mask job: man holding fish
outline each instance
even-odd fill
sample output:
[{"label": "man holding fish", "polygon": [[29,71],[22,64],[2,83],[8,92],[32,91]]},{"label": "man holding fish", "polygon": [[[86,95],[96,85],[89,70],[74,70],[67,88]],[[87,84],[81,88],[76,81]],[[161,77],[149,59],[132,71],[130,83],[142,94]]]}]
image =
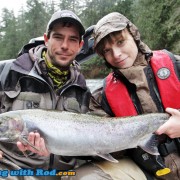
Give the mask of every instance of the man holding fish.
[{"label": "man holding fish", "polygon": [[[113,72],[109,74],[105,80],[105,84],[103,88],[96,91],[90,105],[90,110],[98,107],[104,109],[105,112],[111,116],[121,117],[130,116],[135,116],[139,114],[145,114],[159,112],[167,112],[172,115],[169,120],[156,131],[156,135],[165,134],[169,136],[163,139],[159,147],[161,156],[152,156],[137,148],[130,151],[133,159],[142,168],[143,173],[131,159],[124,159],[116,164],[107,161],[97,162],[86,165],[79,169],[75,178],[80,179],[86,179],[94,177],[97,179],[105,178],[106,179],[146,179],[150,178],[171,179],[179,179],[180,164],[179,151],[179,139],[173,139],[180,137],[180,112],[176,109],[180,109],[179,76],[178,63],[180,57],[169,52],[165,51],[151,51],[148,46],[141,41],[139,32],[136,26],[125,17],[119,13],[110,13],[99,21],[96,25],[94,31],[95,44],[94,46],[97,53],[104,58],[108,67],[112,68]],[[31,142],[34,142],[34,135],[36,138],[37,142],[41,141],[38,134],[32,134],[31,138]],[[39,148],[41,147],[45,148],[44,144],[37,143]],[[18,146],[24,151],[25,147]],[[149,158],[147,162],[143,157]],[[92,173],[87,174],[88,170],[92,172]],[[155,165],[155,171],[152,169]],[[134,172],[130,170],[134,168]],[[151,177],[155,175],[157,177]]]},{"label": "man holding fish", "polygon": [[[84,113],[88,112],[89,101],[91,93],[87,87],[86,82],[83,75],[81,74],[79,65],[75,59],[83,44],[82,37],[85,31],[80,19],[71,11],[65,10],[61,11],[59,10],[53,14],[47,26],[46,32],[44,35],[44,39],[45,45],[40,45],[31,49],[26,53],[19,56],[16,60],[8,61],[1,65],[0,70],[0,80],[1,84],[0,91],[0,100],[1,104],[0,109],[0,113],[4,113],[8,111],[14,111],[22,109],[42,109],[61,110],[73,112]],[[27,159],[24,155],[18,148],[17,145],[0,142],[0,149],[3,153],[3,158],[0,162],[0,169],[18,169],[22,168],[26,169],[30,168],[55,169],[63,170],[72,169],[77,163],[75,158],[63,157],[54,155],[46,156],[40,156],[29,151],[27,153]],[[52,178],[55,179],[55,177],[31,177],[31,179],[48,179]],[[22,179],[22,177],[10,177],[10,179]],[[43,141],[36,141],[36,145],[41,144]],[[30,177],[23,177],[24,179],[28,179]]]}]

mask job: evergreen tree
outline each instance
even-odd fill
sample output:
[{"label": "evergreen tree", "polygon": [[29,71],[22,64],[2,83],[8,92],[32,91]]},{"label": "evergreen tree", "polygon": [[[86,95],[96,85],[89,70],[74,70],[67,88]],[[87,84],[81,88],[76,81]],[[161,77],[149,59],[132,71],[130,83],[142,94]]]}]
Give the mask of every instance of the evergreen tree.
[{"label": "evergreen tree", "polygon": [[97,21],[105,15],[111,12],[116,11],[121,13],[128,17],[139,29],[142,36],[142,40],[149,45],[151,49],[161,49],[165,48],[175,53],[180,54],[180,10],[179,12],[180,4],[180,0],[158,0],[160,1],[152,0],[91,0],[63,0],[59,1],[51,0],[26,0],[26,7],[22,7],[17,17],[14,16],[14,12],[7,9],[8,8],[3,9],[1,17],[0,28],[0,60],[8,59],[17,57],[17,54],[23,45],[27,44],[29,40],[35,37],[42,36],[46,29],[47,24],[52,14],[58,9],[65,9],[74,11],[81,19],[85,27],[86,28],[92,25],[97,23]]},{"label": "evergreen tree", "polygon": [[42,2],[38,0],[27,0],[27,12],[25,13],[26,23],[26,33],[28,34],[29,38],[30,39],[35,37],[42,36],[46,30],[47,22],[48,22],[46,17],[47,15],[44,2]]},{"label": "evergreen tree", "polygon": [[160,1],[152,0],[139,0],[133,5],[135,5],[134,12],[134,23],[138,26],[143,38],[145,43],[146,43],[153,49],[161,49],[165,48],[173,52],[180,53],[180,49],[177,45],[178,43],[180,47],[180,22],[180,13],[179,9],[180,5],[180,1],[178,0],[158,0]]},{"label": "evergreen tree", "polygon": [[59,4],[59,8],[62,10],[70,10],[74,12],[76,12],[77,7],[76,9],[78,2],[78,0],[61,0]]},{"label": "evergreen tree", "polygon": [[16,19],[13,11],[9,11],[8,9],[4,8],[2,12],[2,20],[0,28],[0,32],[1,36],[0,35],[1,40],[0,45],[0,60],[7,59],[9,59],[17,57],[18,47],[18,37],[16,29],[17,29],[16,23]]}]

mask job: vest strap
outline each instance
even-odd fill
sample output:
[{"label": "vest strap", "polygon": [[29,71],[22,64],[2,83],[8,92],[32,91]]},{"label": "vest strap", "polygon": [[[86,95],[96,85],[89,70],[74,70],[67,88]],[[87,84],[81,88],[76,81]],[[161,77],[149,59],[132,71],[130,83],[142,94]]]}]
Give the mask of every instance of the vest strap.
[{"label": "vest strap", "polygon": [[180,146],[180,142],[179,138],[173,139],[168,138],[167,142],[165,143],[160,144],[158,148],[159,152],[161,156],[165,157],[170,154],[174,152],[178,152],[178,154],[180,149],[178,147]]}]

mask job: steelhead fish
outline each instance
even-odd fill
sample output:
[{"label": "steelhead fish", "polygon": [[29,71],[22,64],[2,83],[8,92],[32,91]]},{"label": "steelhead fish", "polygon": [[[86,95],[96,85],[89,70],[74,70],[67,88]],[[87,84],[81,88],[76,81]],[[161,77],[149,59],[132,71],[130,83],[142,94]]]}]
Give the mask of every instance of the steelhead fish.
[{"label": "steelhead fish", "polygon": [[158,128],[160,126],[168,120],[170,116],[165,113],[155,113],[130,117],[119,118],[107,117],[102,117],[86,114],[70,113],[72,112],[45,110],[36,109],[32,110],[24,110],[12,111],[0,114],[0,141],[12,143],[16,143],[19,140],[26,140],[29,132],[37,131],[45,140],[46,146],[50,153],[67,156],[92,156],[96,155],[113,162],[118,162],[109,153],[137,147],[139,146],[147,152],[154,155],[159,155],[158,150],[155,142],[157,141],[157,136],[153,134]]}]

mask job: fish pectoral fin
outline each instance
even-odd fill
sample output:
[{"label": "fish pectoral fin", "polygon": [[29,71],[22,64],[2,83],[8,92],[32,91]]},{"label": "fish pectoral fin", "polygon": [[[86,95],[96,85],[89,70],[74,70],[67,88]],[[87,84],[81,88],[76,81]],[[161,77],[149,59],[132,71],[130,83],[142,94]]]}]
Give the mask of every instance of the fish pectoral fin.
[{"label": "fish pectoral fin", "polygon": [[98,152],[97,156],[98,156],[109,161],[114,163],[118,163],[119,161],[114,158],[109,154],[99,154]]},{"label": "fish pectoral fin", "polygon": [[25,138],[23,137],[21,137],[21,141],[23,144],[27,144],[31,146],[33,148],[38,151],[42,151],[41,150],[37,148]]},{"label": "fish pectoral fin", "polygon": [[158,146],[159,142],[158,140],[158,136],[154,134],[153,134],[149,136],[147,140],[143,143],[138,146],[148,153],[152,155],[159,155]]}]

